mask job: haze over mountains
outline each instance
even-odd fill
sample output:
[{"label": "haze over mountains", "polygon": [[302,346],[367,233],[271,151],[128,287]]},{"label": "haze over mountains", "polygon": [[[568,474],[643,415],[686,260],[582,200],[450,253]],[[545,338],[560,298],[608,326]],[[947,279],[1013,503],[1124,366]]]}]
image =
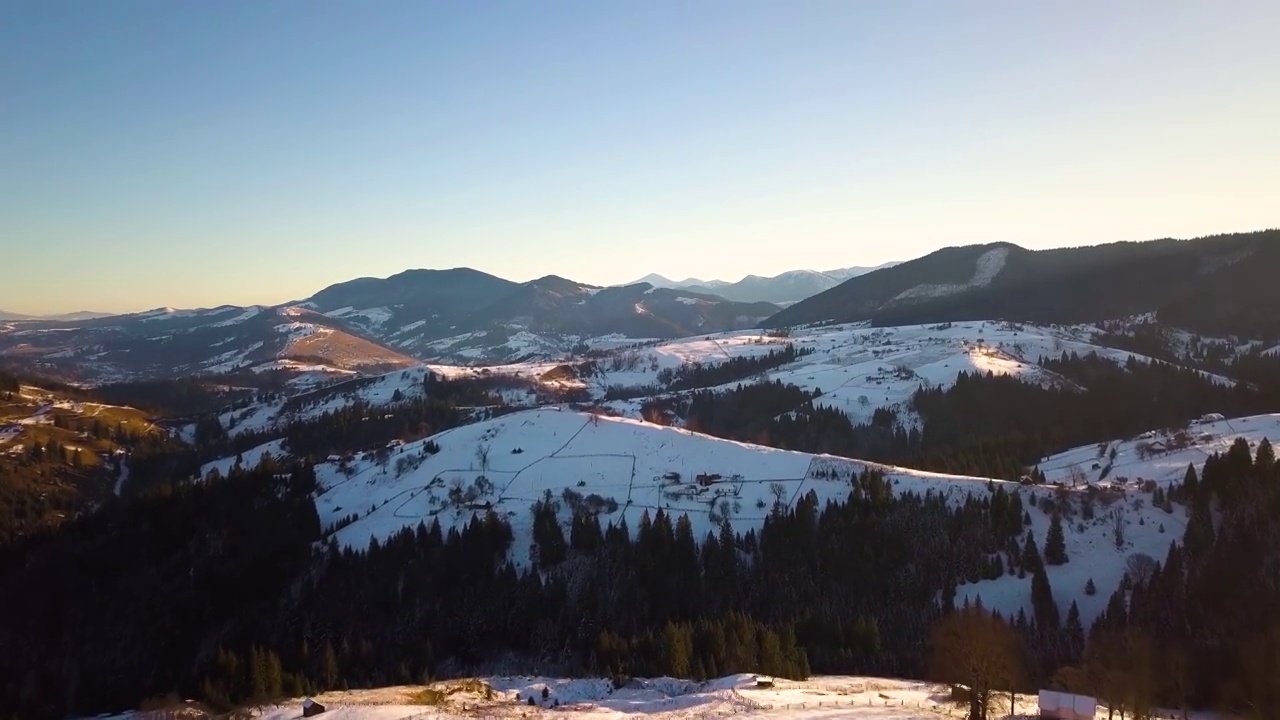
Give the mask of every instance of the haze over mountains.
[{"label": "haze over mountains", "polygon": [[787,304],[799,301],[835,286],[851,278],[896,265],[901,263],[892,262],[872,267],[852,267],[826,271],[796,270],[769,277],[749,275],[736,282],[690,278],[677,282],[655,273],[647,275],[634,283],[648,283],[659,288],[673,288],[718,295],[727,299],[744,302],[769,302],[777,304]]},{"label": "haze over mountains", "polygon": [[[982,319],[1067,323],[1098,322],[1146,313],[1198,332],[1268,337],[1280,332],[1280,285],[1271,281],[1280,270],[1280,231],[1265,231],[1188,240],[1163,240],[1032,252],[1008,243],[943,249],[917,259],[878,268],[851,268],[831,273],[796,271],[769,278],[748,277],[736,283],[654,280],[627,285],[603,288],[552,275],[520,284],[473,269],[410,270],[385,278],[361,278],[329,286],[305,299],[275,307],[231,306],[194,310],[161,309],[118,317],[8,320],[0,329],[0,357],[9,365],[39,365],[70,378],[91,381],[232,371],[321,368],[341,374],[406,366],[416,362],[487,363],[560,358],[581,344],[604,336],[622,342],[677,338],[759,326],[776,328],[830,321],[894,325]],[[742,300],[764,296],[778,301]]]},{"label": "haze over mountains", "polygon": [[33,315],[16,313],[0,310],[0,321],[41,320],[55,320],[66,321],[85,320],[111,316],[111,313],[107,313],[91,311],[80,311],[68,313],[48,315]]}]

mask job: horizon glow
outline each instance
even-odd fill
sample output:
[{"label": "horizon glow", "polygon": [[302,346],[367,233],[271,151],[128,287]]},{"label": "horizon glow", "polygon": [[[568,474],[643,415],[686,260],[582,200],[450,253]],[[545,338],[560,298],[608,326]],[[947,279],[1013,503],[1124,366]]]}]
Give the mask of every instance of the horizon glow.
[{"label": "horizon glow", "polygon": [[405,3],[363,7],[340,2],[217,4],[152,0],[51,3],[18,0],[0,6],[0,303],[0,310],[29,314],[280,303],[305,298],[331,283],[419,268],[470,267],[519,282],[553,274],[596,285],[620,284],[650,274],[728,280],[800,269],[827,270],[911,259],[945,246],[1006,241],[1031,249],[1259,230],[1280,225],[1280,54],[1273,51],[1280,5],[1254,2],[984,3],[704,2]]}]

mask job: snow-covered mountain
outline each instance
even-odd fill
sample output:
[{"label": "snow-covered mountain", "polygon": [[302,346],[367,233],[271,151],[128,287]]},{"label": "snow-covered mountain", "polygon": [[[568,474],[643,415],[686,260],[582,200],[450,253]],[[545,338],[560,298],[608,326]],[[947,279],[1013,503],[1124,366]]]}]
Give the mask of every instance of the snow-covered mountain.
[{"label": "snow-covered mountain", "polygon": [[413,270],[386,279],[364,278],[331,286],[302,301],[274,307],[232,306],[190,310],[168,308],[91,320],[21,320],[0,324],[0,362],[15,365],[40,364],[44,370],[72,379],[97,382],[198,373],[214,374],[243,369],[314,369],[338,372],[370,372],[414,365],[415,359],[460,362],[490,362],[563,357],[570,349],[594,337],[665,338],[751,327],[780,309],[770,303],[740,303],[694,292],[641,285],[604,289],[553,276],[518,284],[467,268],[449,270]]},{"label": "snow-covered mountain", "polygon": [[218,374],[244,370],[260,371],[281,370],[336,376],[382,371],[415,365],[417,361],[352,331],[341,323],[314,311],[299,307],[225,306],[210,309],[182,310],[162,308],[140,313],[84,321],[15,323],[0,326],[0,360],[12,365],[37,367],[42,373],[92,383],[199,374]]},{"label": "snow-covered mountain", "polygon": [[422,359],[435,360],[502,362],[527,358],[554,356],[588,338],[604,335],[620,335],[635,338],[669,338],[752,326],[779,309],[775,304],[730,302],[722,297],[643,284],[602,288],[551,275],[520,284],[465,268],[443,271],[413,270],[383,280],[368,278],[331,286],[299,304],[353,326],[365,334]]},{"label": "snow-covered mountain", "polygon": [[788,271],[772,277],[749,275],[736,282],[690,278],[680,281],[674,281],[658,274],[650,274],[635,282],[648,283],[656,287],[682,289],[702,293],[718,295],[727,299],[742,302],[766,302],[783,305],[800,301],[836,286],[848,279],[893,266],[899,263],[888,263],[874,267],[851,267],[826,271],[802,270]]}]

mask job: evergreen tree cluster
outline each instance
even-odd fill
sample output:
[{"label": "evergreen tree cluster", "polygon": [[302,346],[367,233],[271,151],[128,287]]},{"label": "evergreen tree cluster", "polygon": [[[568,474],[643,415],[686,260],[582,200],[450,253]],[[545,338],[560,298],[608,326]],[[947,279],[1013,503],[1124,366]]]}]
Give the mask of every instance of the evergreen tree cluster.
[{"label": "evergreen tree cluster", "polygon": [[268,697],[342,687],[382,685],[477,672],[499,658],[521,657],[532,669],[563,674],[715,676],[745,670],[802,678],[812,671],[912,676],[922,672],[931,627],[950,604],[957,582],[990,575],[993,559],[1025,530],[1019,503],[1002,489],[954,508],[939,496],[898,495],[878,473],[856,478],[847,501],[822,505],[811,495],[773,513],[758,532],[736,533],[727,522],[699,540],[688,517],[644,513],[636,528],[602,523],[585,501],[570,522],[552,521],[550,497],[535,505],[534,565],[514,566],[513,530],[493,513],[444,532],[438,523],[408,528],[358,551],[323,542],[313,502],[314,474],[308,465],[285,466],[268,457],[261,466],[204,481],[162,485],[50,532],[0,549],[0,612],[25,620],[0,627],[0,705],[19,709],[22,717],[52,717],[133,707],[143,699],[176,692],[222,706]]},{"label": "evergreen tree cluster", "polygon": [[1253,453],[1242,438],[1224,454],[1208,458],[1200,475],[1191,468],[1176,495],[1190,513],[1183,542],[1172,544],[1163,562],[1145,568],[1135,565],[1092,628],[1088,651],[1082,663],[1060,672],[1063,683],[1096,692],[1105,700],[1139,713],[1152,707],[1215,707],[1257,719],[1273,717],[1280,700],[1280,622],[1275,613],[1280,604],[1280,473],[1271,444],[1264,440]]},{"label": "evergreen tree cluster", "polygon": [[693,362],[684,364],[676,368],[667,368],[660,371],[657,378],[665,391],[678,391],[722,385],[742,380],[792,362],[815,352],[813,347],[798,348],[792,343],[787,343],[782,350],[772,350],[762,355],[733,357],[722,362],[712,363]]}]

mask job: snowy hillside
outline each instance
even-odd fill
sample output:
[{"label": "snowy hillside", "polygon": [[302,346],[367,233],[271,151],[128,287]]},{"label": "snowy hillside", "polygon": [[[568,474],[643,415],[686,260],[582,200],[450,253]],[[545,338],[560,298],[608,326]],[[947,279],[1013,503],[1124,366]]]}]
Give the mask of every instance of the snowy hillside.
[{"label": "snowy hillside", "polygon": [[441,449],[429,455],[426,440],[397,446],[380,459],[371,454],[346,462],[329,462],[316,467],[321,486],[316,507],[325,526],[356,512],[359,520],[337,532],[342,544],[362,548],[372,537],[385,538],[401,528],[439,520],[444,529],[461,526],[491,509],[508,519],[516,533],[516,562],[525,562],[530,540],[530,506],[550,490],[567,524],[576,503],[598,515],[601,523],[626,521],[634,529],[645,511],[690,515],[696,537],[706,536],[725,517],[741,532],[760,526],[778,499],[788,506],[812,490],[822,502],[847,498],[852,476],[868,469],[883,469],[899,491],[946,493],[960,501],[967,493],[988,493],[987,479],[935,474],[827,456],[818,456],[734,442],[634,420],[546,409],[524,411],[447,431],[428,439]]},{"label": "snowy hillside", "polygon": [[[492,509],[511,523],[516,534],[512,560],[524,564],[531,539],[531,505],[550,491],[566,526],[576,505],[598,515],[602,524],[623,522],[636,529],[644,512],[689,515],[697,538],[713,531],[723,517],[739,532],[759,528],[777,501],[789,507],[812,490],[822,502],[847,498],[851,477],[870,468],[884,471],[899,492],[944,493],[958,503],[970,495],[986,495],[996,483],[1022,495],[1038,545],[1043,549],[1053,508],[1063,509],[1068,564],[1047,569],[1063,617],[1074,600],[1086,626],[1101,612],[1135,554],[1162,561],[1171,542],[1182,539],[1187,519],[1182,505],[1167,511],[1154,505],[1150,480],[1162,485],[1181,480],[1189,463],[1200,467],[1210,454],[1224,451],[1240,436],[1254,446],[1263,438],[1280,438],[1280,414],[1193,423],[1189,430],[1148,432],[1134,439],[1080,447],[1043,460],[1039,465],[1050,484],[1034,486],[890,467],[858,460],[806,454],[729,441],[636,420],[549,409],[533,409],[450,430],[423,441],[395,445],[383,453],[323,463],[316,468],[322,488],[316,502],[323,526],[333,526],[354,513],[356,520],[335,533],[341,544],[361,548],[373,537],[384,539],[402,528],[438,520],[444,529],[460,527]],[[1008,576],[960,586],[957,601],[981,599],[989,607],[1011,614],[1030,609],[1030,577]],[[389,376],[366,391],[368,398],[392,392],[397,382]],[[278,441],[244,454],[244,463],[253,464],[264,452],[281,453]],[[225,459],[205,467],[228,471],[235,459]],[[1122,524],[1123,543],[1115,544],[1116,522]],[[1084,592],[1091,579],[1097,594]]]},{"label": "snowy hillside", "polygon": [[357,335],[339,321],[301,307],[224,306],[208,309],[180,310],[165,307],[140,313],[79,321],[0,324],[0,360],[37,366],[40,372],[63,375],[92,384],[188,375],[214,375],[242,371],[287,370],[307,382],[413,365],[417,362],[372,340]]},{"label": "snowy hillside", "polygon": [[[626,521],[630,528],[638,527],[642,513],[666,512],[690,517],[696,538],[714,530],[723,517],[740,532],[760,527],[778,498],[788,507],[812,490],[822,502],[847,499],[851,477],[868,469],[884,470],[898,492],[942,493],[961,503],[968,495],[987,495],[996,484],[1023,495],[1038,544],[1043,548],[1050,521],[1049,504],[1072,505],[1065,526],[1068,553],[1076,562],[1048,570],[1063,616],[1074,599],[1086,624],[1095,618],[1122,577],[1130,555],[1141,553],[1162,561],[1171,541],[1182,539],[1187,518],[1179,505],[1171,514],[1154,506],[1150,492],[1136,488],[1096,490],[1033,486],[884,466],[857,460],[805,454],[740,443],[632,420],[545,409],[525,411],[448,431],[432,438],[440,452],[427,455],[424,441],[397,446],[380,459],[370,455],[342,463],[325,463],[316,468],[322,487],[316,506],[326,527],[354,513],[359,519],[336,533],[343,545],[362,547],[373,537],[384,539],[400,529],[438,520],[444,529],[460,527],[491,508],[509,521],[516,534],[513,560],[524,564],[531,539],[531,505],[550,491],[567,525],[575,503],[599,515],[601,523]],[[1010,576],[960,587],[958,600],[981,597],[989,607],[1012,613],[1030,606],[1030,578]],[[1116,513],[1123,519],[1125,543],[1117,550],[1113,532]],[[1240,424],[1275,427],[1274,417],[1245,419]],[[1079,509],[1087,495],[1095,510],[1088,520]],[[1083,590],[1092,577],[1099,593],[1089,597]],[[1135,475],[1148,473],[1134,465]]]},{"label": "snowy hillside", "polygon": [[1202,466],[1206,458],[1215,453],[1225,453],[1238,438],[1245,438],[1253,448],[1262,440],[1280,441],[1280,415],[1274,414],[1230,419],[1210,415],[1184,427],[1149,431],[1131,439],[1080,447],[1043,459],[1038,466],[1049,481],[1080,484],[1088,483],[1104,487],[1134,485],[1146,481],[1154,481],[1162,485],[1183,481],[1188,465]]},{"label": "snowy hillside", "polygon": [[[356,401],[385,406],[400,392],[405,400],[421,393],[424,374],[429,371],[448,379],[485,377],[510,380],[510,388],[501,392],[505,402],[518,407],[536,407],[551,393],[579,389],[601,402],[613,388],[638,388],[635,399],[605,403],[613,410],[638,420],[645,396],[665,394],[658,375],[692,364],[713,365],[737,358],[759,358],[793,343],[800,350],[813,352],[781,366],[723,386],[779,381],[822,393],[813,403],[843,411],[855,422],[869,422],[876,408],[893,408],[907,421],[906,402],[919,387],[945,387],[953,384],[959,372],[1009,374],[1037,383],[1059,383],[1058,377],[1035,364],[1041,357],[1058,357],[1062,352],[1085,354],[1095,352],[1120,364],[1132,356],[1145,361],[1147,357],[1090,343],[1094,326],[1045,327],[997,323],[973,322],[941,325],[873,328],[858,324],[795,329],[785,338],[755,330],[720,333],[664,342],[635,340],[614,336],[590,339],[588,346],[605,354],[591,361],[567,361],[574,374],[547,374],[567,363],[547,359],[492,366],[428,365],[326,385],[303,393],[223,414],[220,419],[231,434],[282,427],[292,420],[313,418]],[[530,380],[548,391],[541,395],[529,389]]]},{"label": "snowy hillside", "polygon": [[233,436],[245,433],[284,428],[290,422],[317,418],[328,412],[346,407],[356,402],[363,402],[372,405],[388,405],[397,397],[405,399],[421,396],[427,367],[419,366],[373,376],[344,380],[269,401],[252,404],[244,408],[223,412],[218,418],[223,427]]},{"label": "snowy hillside", "polygon": [[[1035,364],[1041,357],[1058,357],[1064,352],[1084,355],[1093,352],[1122,364],[1131,356],[1146,361],[1145,356],[1092,344],[1093,326],[1040,326],[976,321],[972,322],[878,328],[852,324],[792,329],[785,337],[754,331],[731,332],[684,339],[633,350],[623,350],[596,365],[599,374],[585,380],[601,398],[609,386],[633,387],[657,384],[659,372],[689,363],[713,364],[740,357],[760,357],[789,343],[814,353],[743,382],[783,381],[809,391],[822,390],[815,404],[842,410],[856,423],[869,421],[876,408],[905,409],[906,402],[919,387],[948,387],[961,372],[1017,375],[1030,382],[1053,383],[1060,379]],[[639,403],[616,403],[616,409],[637,413]]]},{"label": "snowy hillside", "polygon": [[[1163,486],[1182,481],[1190,464],[1202,471],[1205,460],[1214,453],[1225,453],[1236,440],[1243,437],[1253,449],[1262,439],[1280,440],[1280,415],[1266,415],[1224,420],[1209,419],[1192,424],[1186,429],[1151,431],[1133,439],[1076,448],[1042,460],[1039,466],[1050,483],[1062,483],[1062,488],[1052,492],[1069,511],[1063,524],[1069,561],[1066,565],[1047,567],[1047,573],[1063,618],[1073,599],[1078,603],[1085,628],[1103,611],[1110,596],[1124,576],[1131,557],[1142,554],[1163,563],[1171,542],[1183,538],[1188,517],[1186,507],[1174,504],[1170,513],[1152,504],[1151,482]],[[1030,580],[1009,576],[960,587],[957,599],[981,597],[986,606],[1010,614],[1031,609]],[[1037,542],[1042,550],[1051,519],[1042,506],[1029,509]],[[1117,547],[1115,529],[1118,514],[1124,541]],[[1092,578],[1098,592],[1094,595],[1085,594],[1085,587]],[[1084,504],[1092,505],[1092,518],[1086,517]]]}]

